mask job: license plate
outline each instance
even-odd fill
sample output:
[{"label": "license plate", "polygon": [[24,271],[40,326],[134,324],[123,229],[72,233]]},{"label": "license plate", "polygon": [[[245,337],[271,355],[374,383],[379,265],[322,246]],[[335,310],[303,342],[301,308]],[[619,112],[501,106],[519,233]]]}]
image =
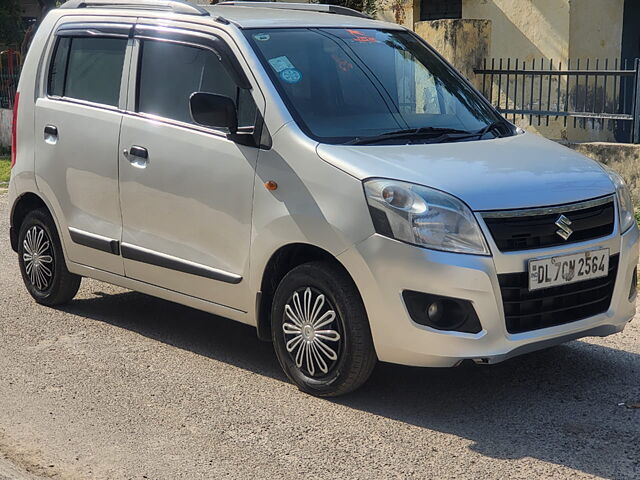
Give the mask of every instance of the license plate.
[{"label": "license plate", "polygon": [[573,254],[529,260],[528,264],[529,278],[529,291],[569,284],[607,276],[609,267],[609,249],[597,249]]}]

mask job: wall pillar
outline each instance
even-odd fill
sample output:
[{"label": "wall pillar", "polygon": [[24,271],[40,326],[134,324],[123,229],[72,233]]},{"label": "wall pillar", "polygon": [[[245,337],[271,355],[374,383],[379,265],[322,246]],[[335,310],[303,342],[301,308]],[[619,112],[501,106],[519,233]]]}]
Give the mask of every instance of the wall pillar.
[{"label": "wall pillar", "polygon": [[8,109],[4,109],[0,108],[0,150],[10,148],[11,146],[12,124],[13,115],[13,111]]}]

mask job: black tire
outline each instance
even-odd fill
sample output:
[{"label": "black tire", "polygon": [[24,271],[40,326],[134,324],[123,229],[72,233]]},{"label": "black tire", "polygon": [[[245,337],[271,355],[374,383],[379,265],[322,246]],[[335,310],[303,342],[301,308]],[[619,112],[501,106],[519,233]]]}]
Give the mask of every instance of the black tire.
[{"label": "black tire", "polygon": [[[272,338],[279,363],[290,380],[303,391],[316,396],[327,397],[343,395],[356,389],[367,381],[377,361],[365,308],[356,287],[346,272],[338,266],[325,262],[310,262],[294,268],[282,279],[275,292],[271,315]],[[305,311],[307,288],[310,292],[307,311],[317,315],[299,315],[295,313],[295,296],[297,292],[300,307]],[[288,304],[295,318],[289,317],[285,309]],[[332,310],[335,318],[327,325],[322,324],[332,318]],[[306,319],[297,326],[295,319]],[[324,361],[325,372],[318,356]],[[330,351],[334,352],[336,359],[331,358]],[[316,304],[321,304],[319,308],[315,311]]]},{"label": "black tire", "polygon": [[[23,221],[19,230],[18,245],[19,264],[24,284],[31,295],[38,303],[49,306],[61,305],[67,303],[77,294],[81,281],[81,277],[71,273],[67,270],[60,240],[52,218],[46,210],[38,209],[30,212]],[[36,255],[32,256],[35,251]]]}]

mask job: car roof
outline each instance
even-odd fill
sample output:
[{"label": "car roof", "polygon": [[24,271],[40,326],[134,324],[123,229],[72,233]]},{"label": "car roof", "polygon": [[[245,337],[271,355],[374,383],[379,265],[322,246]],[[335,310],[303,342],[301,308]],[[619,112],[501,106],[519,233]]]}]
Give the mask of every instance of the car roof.
[{"label": "car roof", "polygon": [[370,28],[403,29],[399,25],[367,18],[323,12],[304,10],[287,9],[284,2],[282,8],[272,8],[253,5],[199,5],[215,17],[222,17],[241,28],[270,28],[293,27],[341,27]]}]

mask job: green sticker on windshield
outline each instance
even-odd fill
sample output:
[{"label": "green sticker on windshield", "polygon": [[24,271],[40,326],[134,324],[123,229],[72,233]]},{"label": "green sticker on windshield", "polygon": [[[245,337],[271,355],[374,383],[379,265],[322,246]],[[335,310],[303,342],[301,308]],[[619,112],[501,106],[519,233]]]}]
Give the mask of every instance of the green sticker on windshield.
[{"label": "green sticker on windshield", "polygon": [[294,68],[290,68],[282,71],[280,74],[281,79],[287,83],[292,84],[299,83],[302,79],[302,73],[298,70]]},{"label": "green sticker on windshield", "polygon": [[281,56],[268,60],[269,64],[273,67],[278,74],[284,70],[291,69],[295,68],[287,56]]}]

